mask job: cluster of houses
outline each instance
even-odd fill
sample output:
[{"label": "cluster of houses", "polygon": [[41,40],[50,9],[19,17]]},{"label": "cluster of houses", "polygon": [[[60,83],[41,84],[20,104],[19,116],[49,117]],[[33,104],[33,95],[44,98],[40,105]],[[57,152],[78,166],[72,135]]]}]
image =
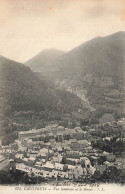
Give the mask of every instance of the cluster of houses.
[{"label": "cluster of houses", "polygon": [[[33,173],[37,176],[42,176],[46,178],[57,178],[57,177],[70,179],[77,178],[82,175],[84,176],[88,173],[92,174],[95,172],[95,168],[91,164],[90,160],[83,154],[83,150],[87,152],[87,150],[95,155],[97,151],[92,151],[91,143],[85,139],[86,133],[79,127],[72,129],[65,128],[61,126],[55,125],[50,125],[43,129],[24,131],[19,132],[19,139],[15,141],[16,146],[18,150],[14,157],[16,162],[16,169],[29,173]],[[84,163],[84,167],[81,166],[81,163]]]},{"label": "cluster of houses", "polygon": [[[34,174],[36,176],[40,176],[46,178],[56,178],[70,179],[70,180],[74,179],[79,179],[80,176],[93,175],[97,169],[102,173],[106,168],[108,166],[117,165],[118,167],[119,162],[121,168],[125,168],[125,164],[121,160],[122,164],[117,160],[117,162],[115,156],[111,153],[102,152],[98,147],[98,149],[94,149],[91,144],[91,140],[93,140],[93,134],[97,133],[100,127],[104,127],[106,129],[102,132],[108,133],[107,134],[106,138],[110,139],[113,128],[111,127],[110,133],[107,129],[112,124],[109,123],[107,128],[107,124],[103,125],[98,125],[96,130],[91,127],[88,130],[84,131],[79,127],[73,129],[65,128],[56,124],[49,125],[44,128],[18,132],[18,139],[12,144],[8,146],[2,146],[1,153],[5,156],[11,158],[10,165],[11,169],[13,169],[25,172],[30,175]],[[106,156],[107,159],[103,165],[98,165],[98,160],[100,156]],[[119,126],[125,127],[125,120],[119,121]],[[94,161],[94,165],[92,164],[91,159]],[[114,126],[118,126],[114,122]]]},{"label": "cluster of houses", "polygon": [[65,165],[58,163],[53,164],[50,162],[45,162],[47,163],[43,165],[42,168],[38,165],[38,164],[33,167],[25,165],[24,163],[17,163],[16,165],[16,169],[19,170],[26,172],[30,175],[32,175],[32,173],[36,176],[40,176],[46,178],[57,178],[55,179],[59,178],[70,179],[76,178],[76,179],[81,176],[86,176],[88,172],[87,172],[86,168],[82,168],[81,165],[75,165],[77,166],[69,165],[68,166],[67,170],[65,170]]}]

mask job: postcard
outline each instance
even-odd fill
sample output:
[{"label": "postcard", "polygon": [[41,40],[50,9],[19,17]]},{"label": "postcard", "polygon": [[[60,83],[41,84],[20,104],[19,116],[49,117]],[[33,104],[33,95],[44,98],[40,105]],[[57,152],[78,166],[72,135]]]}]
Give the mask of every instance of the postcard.
[{"label": "postcard", "polygon": [[87,194],[104,193],[123,193],[125,186],[125,0],[119,0],[19,0],[0,0],[0,194],[23,193],[52,193],[56,194],[67,193],[83,193]]}]

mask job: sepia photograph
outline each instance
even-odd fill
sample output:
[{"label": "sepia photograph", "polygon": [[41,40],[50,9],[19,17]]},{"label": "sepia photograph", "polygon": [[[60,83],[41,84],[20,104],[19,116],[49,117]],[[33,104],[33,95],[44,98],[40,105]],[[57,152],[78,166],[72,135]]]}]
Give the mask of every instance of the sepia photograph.
[{"label": "sepia photograph", "polygon": [[23,193],[49,193],[59,194],[67,192],[67,194],[74,193],[96,194],[97,192],[106,193],[122,193],[125,188],[125,0],[0,0],[0,194]]}]

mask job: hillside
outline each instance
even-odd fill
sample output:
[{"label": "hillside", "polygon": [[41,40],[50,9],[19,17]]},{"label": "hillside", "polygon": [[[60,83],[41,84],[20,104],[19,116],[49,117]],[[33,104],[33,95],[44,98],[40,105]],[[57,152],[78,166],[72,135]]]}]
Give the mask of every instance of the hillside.
[{"label": "hillside", "polygon": [[[52,121],[59,122],[59,121],[66,122],[71,121],[78,120],[78,116],[83,117],[84,113],[84,108],[82,103],[80,99],[75,95],[63,90],[55,89],[53,85],[49,83],[39,79],[30,69],[22,64],[10,60],[0,56],[0,113],[1,133],[5,139],[13,139],[13,131],[18,130],[24,130],[34,128],[39,128],[43,126],[48,122]],[[77,112],[81,109],[81,113]]]},{"label": "hillside", "polygon": [[[61,76],[63,74],[64,78],[66,73],[71,75],[72,74],[76,75],[76,73],[80,73],[83,75],[87,73],[93,73],[93,71],[97,73],[101,73],[102,75],[109,76],[115,75],[119,73],[121,77],[121,72],[123,72],[123,66],[125,59],[124,53],[125,45],[125,32],[120,32],[104,37],[98,37],[91,40],[82,44],[74,49],[70,51],[56,59],[55,60],[52,67],[53,71],[57,71],[57,73],[61,72]],[[49,68],[48,71],[50,71]],[[58,66],[58,71],[57,69]],[[41,71],[42,73],[42,68]]]},{"label": "hillside", "polygon": [[45,75],[48,80],[48,75],[51,75],[51,77],[59,87],[61,87],[71,91],[87,101],[91,108],[95,110],[94,114],[97,113],[98,117],[106,113],[112,113],[116,117],[122,116],[121,114],[125,113],[125,102],[124,104],[125,96],[125,81],[124,77],[125,73],[125,32],[117,32],[117,33],[104,37],[98,37],[91,40],[81,45],[60,57],[54,61],[50,68],[43,72],[39,72],[39,76]]},{"label": "hillside", "polygon": [[42,70],[42,72],[45,68],[45,71],[47,67],[49,68],[55,59],[59,57],[65,53],[66,52],[54,49],[47,49],[45,50],[44,50],[37,55],[32,58],[25,63],[25,65],[31,68],[31,70],[36,71],[34,72],[38,72]]}]

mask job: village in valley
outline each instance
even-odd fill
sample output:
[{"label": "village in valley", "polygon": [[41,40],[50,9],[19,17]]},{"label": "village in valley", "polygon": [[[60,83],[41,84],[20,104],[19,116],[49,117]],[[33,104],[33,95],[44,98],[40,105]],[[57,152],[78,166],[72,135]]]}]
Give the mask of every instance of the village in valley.
[{"label": "village in valley", "polygon": [[110,169],[110,173],[112,168],[118,170],[122,170],[122,173],[124,173],[125,167],[124,149],[125,141],[125,120],[124,118],[118,121],[108,122],[103,124],[99,124],[81,127],[79,126],[72,129],[63,127],[53,123],[49,124],[44,128],[40,129],[34,129],[26,131],[22,131],[16,132],[17,136],[16,140],[8,146],[3,146],[1,143],[0,164],[0,168],[6,168],[6,170],[12,173],[22,172],[30,177],[30,176],[41,177],[46,181],[59,180],[67,180],[79,182],[84,180],[85,181],[87,177],[91,177],[99,173],[100,177],[105,171]]}]

